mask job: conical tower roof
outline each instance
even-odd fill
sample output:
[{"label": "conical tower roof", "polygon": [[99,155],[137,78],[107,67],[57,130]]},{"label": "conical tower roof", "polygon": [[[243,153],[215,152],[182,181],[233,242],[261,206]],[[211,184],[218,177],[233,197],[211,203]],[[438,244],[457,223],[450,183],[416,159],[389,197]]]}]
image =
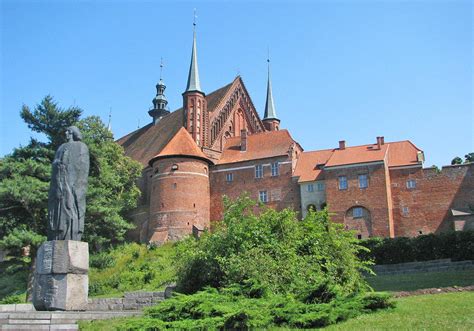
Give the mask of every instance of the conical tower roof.
[{"label": "conical tower roof", "polygon": [[[184,93],[194,91],[202,92],[200,84],[198,65],[197,59],[196,38],[196,31],[194,26],[193,37],[193,44],[192,49],[191,60],[188,77],[186,89]],[[195,22],[194,25],[195,27]]]},{"label": "conical tower roof", "polygon": [[162,150],[162,151],[151,159],[149,163],[152,164],[156,159],[163,158],[182,156],[188,157],[192,157],[204,160],[210,163],[210,161],[197,145],[187,130],[183,126],[178,131]]}]

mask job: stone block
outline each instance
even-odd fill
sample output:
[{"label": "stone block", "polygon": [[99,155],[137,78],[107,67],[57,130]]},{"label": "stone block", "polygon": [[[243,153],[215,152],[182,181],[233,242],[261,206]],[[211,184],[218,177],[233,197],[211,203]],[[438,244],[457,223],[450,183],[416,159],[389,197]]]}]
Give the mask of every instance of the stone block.
[{"label": "stone block", "polygon": [[33,304],[37,310],[86,310],[87,306],[88,288],[88,276],[80,274],[37,274],[35,278],[35,283],[33,295]]},{"label": "stone block", "polygon": [[67,273],[80,274],[87,274],[89,267],[88,243],[79,241],[65,240],[67,241],[57,240],[44,242],[38,250],[36,262],[36,274],[63,274]]},{"label": "stone block", "polygon": [[172,294],[176,289],[176,285],[170,285],[166,287],[164,293],[164,298],[169,298],[173,295]]},{"label": "stone block", "polygon": [[0,312],[14,312],[15,310],[15,306],[17,305],[13,304],[4,304],[0,305]]}]

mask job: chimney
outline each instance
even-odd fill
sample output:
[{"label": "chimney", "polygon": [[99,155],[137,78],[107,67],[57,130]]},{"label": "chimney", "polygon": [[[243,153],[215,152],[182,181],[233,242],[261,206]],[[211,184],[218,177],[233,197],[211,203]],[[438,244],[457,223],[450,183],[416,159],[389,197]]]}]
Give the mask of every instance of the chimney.
[{"label": "chimney", "polygon": [[380,137],[381,141],[381,145],[384,145],[384,136],[382,136]]},{"label": "chimney", "polygon": [[247,131],[248,130],[244,129],[242,130],[241,131],[241,151],[245,152],[247,149]]},{"label": "chimney", "polygon": [[340,150],[344,150],[346,146],[346,144],[345,140],[341,140],[340,142],[339,140],[339,148]]},{"label": "chimney", "polygon": [[380,149],[381,149],[382,141],[382,137],[377,136],[376,138],[377,142],[377,148]]}]

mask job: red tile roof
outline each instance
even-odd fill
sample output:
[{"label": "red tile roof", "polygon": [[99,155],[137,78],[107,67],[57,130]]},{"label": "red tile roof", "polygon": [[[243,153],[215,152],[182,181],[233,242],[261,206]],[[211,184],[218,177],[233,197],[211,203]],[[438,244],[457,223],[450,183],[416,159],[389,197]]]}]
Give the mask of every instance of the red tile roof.
[{"label": "red tile roof", "polygon": [[381,161],[385,159],[388,147],[388,144],[383,144],[380,149],[375,145],[366,145],[350,147],[346,147],[345,149],[335,149],[332,155],[329,159],[325,166],[327,167],[345,165],[360,163],[367,163]]},{"label": "red tile roof", "polygon": [[379,150],[377,144],[347,147],[343,150],[339,149],[321,150],[317,151],[303,152],[300,156],[297,163],[294,175],[299,177],[299,182],[312,181],[316,180],[321,173],[322,169],[318,169],[317,164],[324,164],[324,167],[341,166],[363,163],[368,163],[381,161],[385,161],[391,167],[417,165],[421,165],[417,158],[417,153],[422,151],[409,141],[400,141],[398,142],[389,142],[382,145]]},{"label": "red tile roof", "polygon": [[313,181],[318,179],[318,176],[321,174],[322,170],[319,166],[318,168],[317,165],[324,165],[332,155],[333,151],[332,149],[330,150],[325,150],[305,152],[301,153],[298,159],[294,175],[299,177],[299,182]]},{"label": "red tile roof", "polygon": [[159,154],[155,155],[150,162],[150,163],[154,160],[160,158],[176,156],[189,156],[210,161],[197,145],[187,130],[182,126],[175,135],[162,150]]},{"label": "red tile roof", "polygon": [[226,142],[220,159],[217,164],[222,164],[239,162],[285,155],[287,155],[291,146],[296,143],[292,138],[287,130],[281,130],[277,131],[270,131],[252,134],[247,136],[247,151],[241,151],[241,136],[229,138]]},{"label": "red tile roof", "polygon": [[[117,143],[121,145],[125,150],[125,154],[135,160],[139,161],[145,167],[152,158],[161,152],[161,151],[184,124],[184,110],[180,108],[162,118],[156,125],[149,124],[117,140]],[[231,87],[233,83],[227,85],[207,95],[206,96],[208,109],[211,113]]]}]

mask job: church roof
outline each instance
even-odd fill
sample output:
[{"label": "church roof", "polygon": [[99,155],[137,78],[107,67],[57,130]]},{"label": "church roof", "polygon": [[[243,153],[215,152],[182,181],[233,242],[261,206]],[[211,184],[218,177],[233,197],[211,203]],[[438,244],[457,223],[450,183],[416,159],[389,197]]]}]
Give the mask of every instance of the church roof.
[{"label": "church roof", "polygon": [[281,130],[277,131],[269,131],[252,134],[247,136],[247,147],[246,151],[241,151],[241,136],[228,138],[227,140],[220,158],[217,164],[222,164],[240,162],[253,160],[273,157],[277,156],[288,155],[290,148],[296,143],[292,138],[287,130]]},{"label": "church roof", "polygon": [[304,152],[299,156],[294,175],[299,177],[298,182],[316,181],[324,168],[331,167],[353,165],[358,164],[385,161],[389,167],[393,167],[417,165],[422,165],[418,160],[418,152],[422,151],[409,141],[390,142],[384,143],[380,149],[374,144],[347,147],[344,149],[333,149]]},{"label": "church roof", "polygon": [[[165,116],[155,125],[151,123],[118,139],[117,143],[121,145],[125,151],[125,155],[141,163],[145,168],[151,159],[162,151],[162,150],[183,125],[184,121],[184,110],[181,108]],[[231,83],[205,96],[207,103],[208,111],[212,112],[226,94],[232,85]]]},{"label": "church roof", "polygon": [[150,162],[155,159],[168,157],[181,156],[193,157],[201,159],[209,160],[197,145],[187,130],[182,126],[178,131],[162,150],[159,154],[155,155]]}]

